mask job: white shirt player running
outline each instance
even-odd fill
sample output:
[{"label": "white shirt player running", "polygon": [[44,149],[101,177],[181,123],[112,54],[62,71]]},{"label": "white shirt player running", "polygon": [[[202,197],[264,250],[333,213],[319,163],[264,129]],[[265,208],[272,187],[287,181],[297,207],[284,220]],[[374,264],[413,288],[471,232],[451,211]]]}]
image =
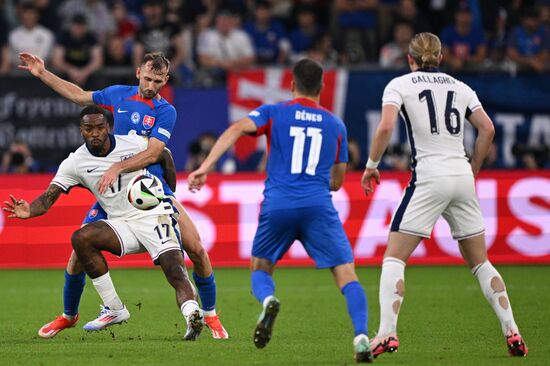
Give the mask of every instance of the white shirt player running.
[{"label": "white shirt player running", "polygon": [[110,135],[112,146],[110,151],[104,158],[92,155],[85,144],[69,155],[61,164],[51,183],[57,185],[67,193],[72,187],[83,186],[91,191],[107,214],[109,220],[116,219],[126,220],[143,218],[149,216],[168,214],[174,213],[171,203],[163,202],[153,209],[149,210],[139,210],[131,205],[127,197],[127,186],[131,179],[138,174],[146,172],[145,169],[128,173],[121,174],[117,180],[103,195],[98,193],[98,184],[103,174],[114,163],[127,159],[140,152],[146,150],[148,143],[146,139],[136,135],[114,135]]},{"label": "white shirt player running", "polygon": [[412,167],[419,179],[428,177],[458,175],[473,175],[471,167],[467,159],[463,144],[464,119],[481,106],[476,94],[471,88],[462,82],[444,73],[425,71],[416,71],[393,79],[386,87],[384,91],[382,105],[392,104],[400,109],[400,113],[406,124],[412,155]]}]

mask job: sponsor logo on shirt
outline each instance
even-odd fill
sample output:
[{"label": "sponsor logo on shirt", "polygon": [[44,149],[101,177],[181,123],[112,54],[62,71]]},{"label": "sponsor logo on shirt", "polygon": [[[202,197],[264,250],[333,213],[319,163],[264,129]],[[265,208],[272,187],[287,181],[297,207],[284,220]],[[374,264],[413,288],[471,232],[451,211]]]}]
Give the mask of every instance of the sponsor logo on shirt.
[{"label": "sponsor logo on shirt", "polygon": [[320,114],[305,112],[307,111],[303,110],[301,111],[296,111],[295,114],[295,119],[298,120],[316,122],[322,122],[322,115]]},{"label": "sponsor logo on shirt", "polygon": [[143,124],[144,128],[152,128],[154,125],[155,121],[155,117],[149,116],[150,115],[145,115],[143,119]]},{"label": "sponsor logo on shirt", "polygon": [[255,110],[251,112],[250,111],[249,116],[253,117],[257,117],[260,116],[260,112],[259,112]]},{"label": "sponsor logo on shirt", "polygon": [[140,121],[140,117],[141,117],[139,113],[138,112],[134,112],[133,114],[132,112],[131,119],[134,124],[136,124]]}]

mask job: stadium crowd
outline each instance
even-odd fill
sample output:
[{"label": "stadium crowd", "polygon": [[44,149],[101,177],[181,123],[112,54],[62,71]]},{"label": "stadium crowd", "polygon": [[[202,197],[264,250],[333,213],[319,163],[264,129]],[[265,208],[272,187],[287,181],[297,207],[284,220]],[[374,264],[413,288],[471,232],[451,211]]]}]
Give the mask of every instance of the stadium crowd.
[{"label": "stadium crowd", "polygon": [[83,86],[93,73],[103,67],[135,67],[145,52],[161,51],[168,55],[172,62],[175,81],[181,84],[207,86],[224,81],[225,72],[258,65],[288,65],[305,56],[318,60],[325,66],[350,66],[375,63],[385,68],[406,68],[407,45],[415,32],[431,31],[442,38],[447,69],[455,71],[465,68],[499,67],[508,70],[524,69],[544,73],[550,48],[550,0],[442,0],[436,1],[416,0],[165,0],[4,0],[0,9],[0,35],[1,53],[0,74],[8,73],[18,64],[17,53],[27,51],[39,55],[53,68],[64,71],[73,82]]}]

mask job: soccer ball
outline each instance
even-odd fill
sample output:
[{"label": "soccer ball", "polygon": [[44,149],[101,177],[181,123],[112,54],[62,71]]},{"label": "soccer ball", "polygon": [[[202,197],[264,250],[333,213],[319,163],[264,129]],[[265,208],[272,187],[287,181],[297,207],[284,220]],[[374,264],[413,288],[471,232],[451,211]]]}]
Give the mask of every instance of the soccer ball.
[{"label": "soccer ball", "polygon": [[163,201],[164,197],[164,193],[161,181],[156,177],[150,174],[139,174],[130,181],[127,187],[128,197],[129,202],[136,208],[142,210],[149,210],[154,208],[159,205],[159,203]]}]

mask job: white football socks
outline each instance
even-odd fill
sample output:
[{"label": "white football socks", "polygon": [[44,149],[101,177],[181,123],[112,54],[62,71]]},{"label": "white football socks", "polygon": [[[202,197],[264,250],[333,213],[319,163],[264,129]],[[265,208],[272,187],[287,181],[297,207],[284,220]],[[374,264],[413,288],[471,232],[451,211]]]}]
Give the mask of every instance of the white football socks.
[{"label": "white football socks", "polygon": [[510,302],[506,290],[504,282],[497,270],[496,270],[488,260],[472,268],[472,274],[478,278],[482,291],[496,314],[501,324],[503,333],[506,337],[508,331],[518,332],[518,328],[515,322]]},{"label": "white football socks", "polygon": [[392,333],[396,333],[397,321],[400,308],[403,300],[404,292],[404,278],[405,262],[395,257],[388,257],[383,260],[379,292],[380,314],[380,323],[377,337],[385,337]]},{"label": "white football socks", "polygon": [[110,276],[109,271],[103,275],[92,280],[93,284],[102,300],[104,305],[108,307],[112,310],[120,310],[124,308],[124,306],[117,294]]},{"label": "white football socks", "polygon": [[199,305],[198,305],[197,301],[193,300],[188,300],[181,305],[180,309],[185,319],[187,320],[188,318],[195,310],[200,309]]}]

